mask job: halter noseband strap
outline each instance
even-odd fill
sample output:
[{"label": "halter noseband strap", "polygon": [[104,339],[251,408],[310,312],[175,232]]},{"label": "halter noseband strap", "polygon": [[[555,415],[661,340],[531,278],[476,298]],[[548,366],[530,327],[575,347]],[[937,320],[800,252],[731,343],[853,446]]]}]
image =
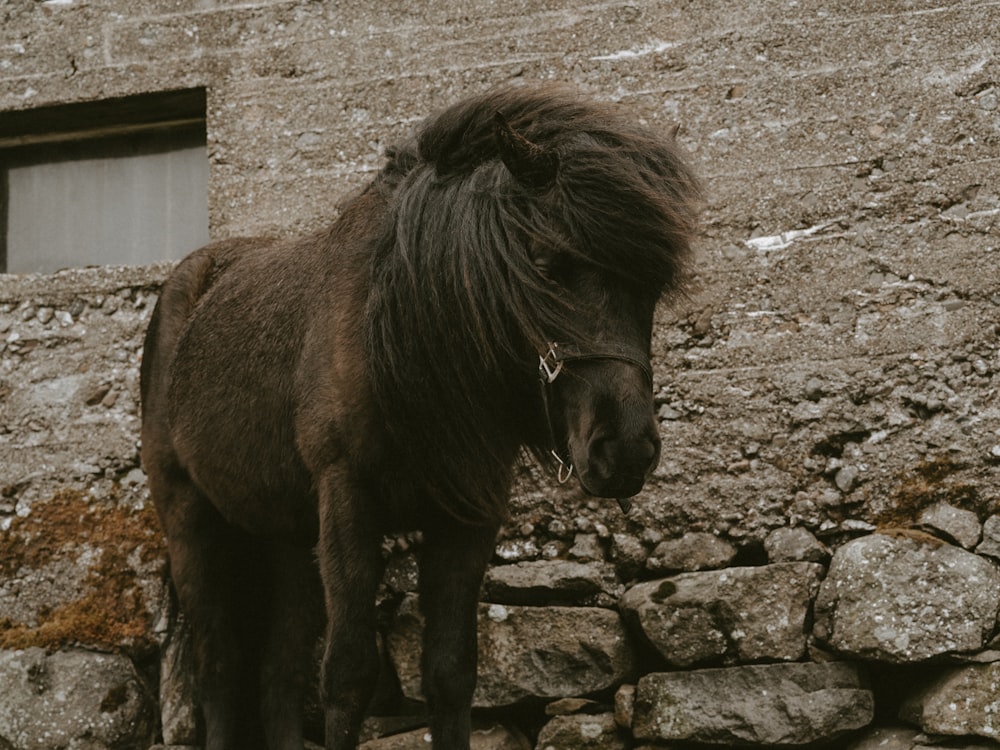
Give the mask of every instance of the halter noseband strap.
[{"label": "halter noseband strap", "polygon": [[553,383],[562,371],[564,363],[573,361],[590,360],[616,360],[631,364],[642,371],[651,387],[653,383],[652,371],[647,357],[635,348],[617,344],[607,344],[593,350],[584,351],[574,346],[550,343],[548,353],[539,356],[539,375],[543,386]]},{"label": "halter noseband strap", "polygon": [[[539,374],[541,385],[541,396],[551,443],[554,447],[550,452],[557,463],[557,479],[561,485],[570,479],[574,468],[571,460],[563,459],[559,453],[551,413],[548,388],[560,375],[566,362],[586,360],[617,360],[633,365],[642,371],[651,389],[653,385],[652,371],[647,357],[636,349],[616,344],[608,344],[590,351],[583,351],[571,345],[560,345],[554,342],[549,344],[549,352],[539,356]],[[631,501],[626,498],[618,498],[618,503],[623,513],[628,513],[632,506]]]}]

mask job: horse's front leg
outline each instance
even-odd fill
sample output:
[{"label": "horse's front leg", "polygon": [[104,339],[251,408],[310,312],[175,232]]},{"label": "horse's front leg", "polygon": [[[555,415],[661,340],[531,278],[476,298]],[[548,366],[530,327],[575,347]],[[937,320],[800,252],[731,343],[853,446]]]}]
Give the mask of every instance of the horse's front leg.
[{"label": "horse's front leg", "polygon": [[321,689],[326,715],[326,750],[354,750],[363,716],[377,682],[379,663],[376,638],[375,603],[376,589],[382,573],[380,537],[369,497],[346,467],[337,465],[325,470],[319,482],[320,537],[317,552],[325,595],[327,618],[326,643],[321,676]]},{"label": "horse's front leg", "polygon": [[422,667],[423,692],[431,715],[431,731],[433,750],[469,750],[471,704],[476,681],[477,655],[477,611],[482,578],[494,549],[497,527],[471,527],[448,523],[440,528],[426,529],[420,562],[420,602],[425,621]]}]

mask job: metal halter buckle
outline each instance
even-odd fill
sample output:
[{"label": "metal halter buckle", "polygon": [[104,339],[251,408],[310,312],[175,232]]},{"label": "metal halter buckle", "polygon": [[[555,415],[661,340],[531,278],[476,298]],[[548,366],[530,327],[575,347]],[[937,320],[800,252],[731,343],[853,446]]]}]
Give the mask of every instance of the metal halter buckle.
[{"label": "metal halter buckle", "polygon": [[555,450],[551,450],[550,452],[558,464],[557,473],[557,479],[560,485],[566,483],[572,476],[574,469],[573,464],[565,461],[561,458]]},{"label": "metal halter buckle", "polygon": [[554,382],[562,370],[563,363],[556,351],[556,344],[552,344],[548,352],[544,355],[539,355],[539,374],[543,383],[550,384]]}]

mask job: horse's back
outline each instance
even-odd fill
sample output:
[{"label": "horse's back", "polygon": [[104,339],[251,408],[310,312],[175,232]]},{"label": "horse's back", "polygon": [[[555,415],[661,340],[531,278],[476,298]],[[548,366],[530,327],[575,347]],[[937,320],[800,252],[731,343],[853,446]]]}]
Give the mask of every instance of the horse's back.
[{"label": "horse's back", "polygon": [[300,358],[307,324],[310,289],[317,274],[308,245],[290,245],[262,239],[236,239],[212,244],[196,251],[181,262],[164,285],[146,336],[142,375],[143,421],[143,460],[148,472],[175,473],[194,483],[227,520],[250,531],[299,535],[312,531],[314,513],[310,478],[296,450],[294,430],[296,365]]}]

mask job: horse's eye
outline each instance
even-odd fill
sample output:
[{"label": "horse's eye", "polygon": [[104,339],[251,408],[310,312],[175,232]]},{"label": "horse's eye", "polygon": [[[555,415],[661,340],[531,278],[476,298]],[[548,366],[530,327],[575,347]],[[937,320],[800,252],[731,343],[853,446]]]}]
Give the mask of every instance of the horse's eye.
[{"label": "horse's eye", "polygon": [[555,284],[563,284],[567,282],[571,274],[572,268],[572,262],[566,254],[555,252],[544,252],[536,255],[533,261],[535,266],[544,277]]}]

